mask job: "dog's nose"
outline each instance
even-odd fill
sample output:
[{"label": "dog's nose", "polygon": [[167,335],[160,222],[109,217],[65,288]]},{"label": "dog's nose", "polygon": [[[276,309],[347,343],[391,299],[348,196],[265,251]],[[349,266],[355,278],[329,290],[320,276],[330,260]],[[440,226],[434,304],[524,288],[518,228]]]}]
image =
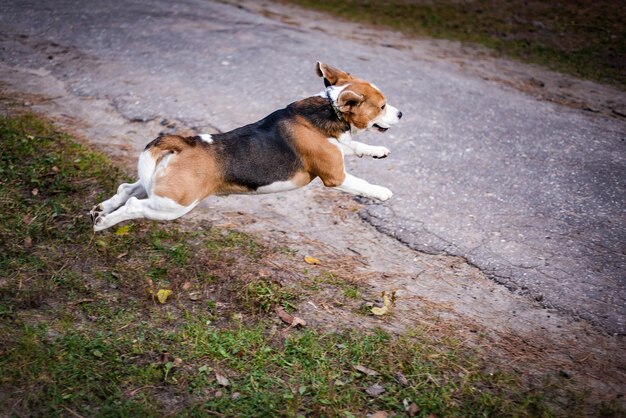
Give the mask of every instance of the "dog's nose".
[{"label": "dog's nose", "polygon": [[403,114],[402,113],[401,111],[398,111],[397,115],[398,119],[401,119]]}]

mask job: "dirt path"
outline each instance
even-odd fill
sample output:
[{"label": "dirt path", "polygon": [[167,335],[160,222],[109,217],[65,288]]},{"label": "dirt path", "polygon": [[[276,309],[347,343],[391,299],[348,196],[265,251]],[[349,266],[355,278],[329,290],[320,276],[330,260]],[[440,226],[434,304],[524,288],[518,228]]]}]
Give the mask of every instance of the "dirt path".
[{"label": "dirt path", "polygon": [[[348,196],[324,189],[316,182],[305,189],[290,193],[255,197],[234,197],[210,199],[188,217],[209,219],[216,224],[227,225],[256,235],[275,244],[289,246],[302,255],[311,255],[323,261],[320,267],[350,278],[369,291],[368,296],[373,299],[382,292],[396,291],[398,299],[392,317],[383,321],[354,314],[353,307],[332,303],[332,294],[324,304],[324,295],[301,304],[301,315],[316,327],[324,328],[381,326],[395,332],[403,332],[417,323],[431,327],[433,332],[450,333],[472,345],[482,347],[488,356],[494,356],[522,373],[547,373],[556,379],[573,377],[605,399],[622,399],[626,380],[625,340],[623,336],[609,335],[582,320],[578,321],[547,308],[525,295],[515,293],[494,282],[478,269],[459,257],[432,255],[413,250],[362,221],[359,215],[362,204]],[[128,117],[127,109],[120,109],[115,99],[91,97],[75,89],[58,75],[48,70],[18,63],[0,63],[0,86],[5,108],[26,108],[53,118],[60,126],[117,158],[132,171],[136,156],[147,141],[163,131],[183,131],[193,129],[166,112],[147,121]],[[492,72],[504,65],[500,60],[491,64],[462,57],[462,50],[453,46],[439,50],[440,43],[432,43],[421,52],[435,60],[458,53],[461,65],[471,65],[477,71]],[[284,21],[288,18],[275,9],[264,8],[259,12]],[[515,86],[520,78],[503,75],[496,81]],[[518,68],[521,79],[537,79],[536,73],[528,74]],[[402,48],[402,38],[398,37],[392,48]],[[367,35],[357,33],[344,35],[358,37]],[[315,22],[322,28],[331,23]],[[209,132],[212,127],[204,125],[202,129]],[[598,93],[602,100],[608,96]],[[86,202],[86,209],[94,202]],[[302,266],[284,266],[297,269]]]}]

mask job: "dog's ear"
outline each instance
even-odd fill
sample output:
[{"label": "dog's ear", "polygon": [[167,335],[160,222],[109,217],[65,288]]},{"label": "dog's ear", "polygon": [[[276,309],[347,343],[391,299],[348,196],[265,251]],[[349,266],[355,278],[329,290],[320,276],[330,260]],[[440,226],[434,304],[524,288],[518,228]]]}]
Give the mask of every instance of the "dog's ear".
[{"label": "dog's ear", "polygon": [[337,99],[337,105],[338,109],[342,112],[348,112],[352,106],[356,106],[363,102],[365,98],[365,96],[361,94],[355,92],[351,90],[345,90],[340,93]]},{"label": "dog's ear", "polygon": [[332,85],[342,84],[342,82],[347,81],[352,79],[350,74],[328,65],[321,62],[317,62],[316,69],[317,75],[324,78],[325,87],[328,87]]}]

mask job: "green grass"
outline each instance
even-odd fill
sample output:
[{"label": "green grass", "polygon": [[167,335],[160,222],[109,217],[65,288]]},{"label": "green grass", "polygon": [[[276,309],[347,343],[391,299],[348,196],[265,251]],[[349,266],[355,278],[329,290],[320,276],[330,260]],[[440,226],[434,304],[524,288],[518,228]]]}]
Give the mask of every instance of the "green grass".
[{"label": "green grass", "polygon": [[[290,252],[259,243],[254,237],[205,224],[172,222],[163,224],[143,220],[94,235],[86,211],[114,190],[125,175],[100,154],[85,148],[34,115],[0,118],[0,138],[4,147],[0,157],[0,239],[0,415],[55,417],[73,415],[106,417],[121,416],[362,416],[380,410],[405,417],[404,402],[419,406],[419,416],[552,416],[554,408],[574,417],[586,409],[584,394],[570,390],[564,381],[547,381],[534,387],[515,375],[499,371],[450,336],[435,337],[417,327],[405,336],[393,336],[380,330],[350,329],[327,333],[311,328],[287,330],[272,310],[279,305],[297,313],[299,300],[316,292],[306,286],[332,284],[347,299],[358,300],[362,291],[354,283],[342,284],[339,276],[324,272],[313,278],[264,263],[265,258]],[[163,305],[153,296],[161,288],[174,292]],[[375,397],[366,391],[377,383],[385,390]],[[273,278],[292,274],[289,286]],[[370,376],[355,369],[360,365],[378,373]],[[228,380],[227,387],[218,382],[218,374]],[[609,405],[601,405],[611,413],[620,414]]]},{"label": "green grass", "polygon": [[386,1],[366,0],[330,0],[321,2],[308,0],[283,0],[332,14],[350,20],[384,26],[415,36],[428,36],[478,44],[492,49],[504,55],[543,65],[549,68],[582,77],[614,84],[622,89],[626,87],[626,3],[617,1],[605,0],[596,1],[570,0],[545,1],[541,0],[490,0],[458,1],[454,0],[428,1],[390,0]]}]

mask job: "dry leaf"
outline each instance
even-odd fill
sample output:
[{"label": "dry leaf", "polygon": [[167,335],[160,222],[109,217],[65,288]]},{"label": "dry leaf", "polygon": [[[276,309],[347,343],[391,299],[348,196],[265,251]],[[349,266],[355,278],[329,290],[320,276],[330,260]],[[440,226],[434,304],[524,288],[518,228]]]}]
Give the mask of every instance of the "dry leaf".
[{"label": "dry leaf", "polygon": [[388,414],[384,411],[378,411],[374,413],[367,416],[370,418],[387,418],[388,416]]},{"label": "dry leaf", "polygon": [[371,376],[377,376],[378,374],[378,372],[368,368],[361,365],[357,365],[353,367],[358,371],[366,375]]},{"label": "dry leaf", "polygon": [[130,225],[125,225],[120,227],[115,231],[115,235],[118,236],[124,236],[129,235],[130,229]]},{"label": "dry leaf", "polygon": [[29,236],[27,236],[23,241],[23,246],[27,249],[32,247],[33,242],[31,237]]},{"label": "dry leaf", "polygon": [[306,257],[305,255],[304,260],[307,264],[316,265],[320,264],[322,262],[318,259],[313,257],[307,256]]},{"label": "dry leaf", "polygon": [[276,308],[276,312],[281,320],[286,323],[291,327],[302,326],[306,326],[306,321],[298,317],[291,315],[284,310],[285,309],[280,306]]},{"label": "dry leaf", "polygon": [[169,296],[173,293],[172,290],[166,289],[159,289],[156,294],[156,296],[159,302],[163,304],[165,303]]},{"label": "dry leaf", "polygon": [[197,301],[201,299],[202,297],[202,292],[198,291],[199,292],[193,292],[189,293],[189,300],[193,301]]},{"label": "dry leaf", "polygon": [[32,189],[31,193],[33,196],[37,196],[39,193],[39,192],[38,188],[33,188],[35,189]]},{"label": "dry leaf", "polygon": [[300,326],[304,327],[305,325],[306,327],[306,321],[298,317],[294,317],[294,321],[293,321],[291,326],[295,327]]},{"label": "dry leaf", "polygon": [[366,389],[366,393],[370,395],[370,396],[377,397],[386,391],[380,384],[377,383],[373,385]]},{"label": "dry leaf", "polygon": [[409,384],[409,383],[408,379],[404,376],[402,372],[396,372],[394,375],[395,378],[398,382],[399,383],[404,386],[408,386]]},{"label": "dry leaf", "polygon": [[375,315],[380,316],[382,316],[388,313],[388,307],[386,306],[382,306],[384,307],[375,307],[371,308],[371,312]]},{"label": "dry leaf", "polygon": [[230,385],[228,378],[221,374],[216,371],[215,374],[216,379],[219,385],[226,387]]},{"label": "dry leaf", "polygon": [[395,296],[395,292],[396,291],[392,292],[391,297],[387,295],[387,293],[383,291],[383,302],[384,306],[382,307],[375,307],[371,308],[371,312],[375,315],[380,316],[384,315],[388,313],[396,298]]},{"label": "dry leaf", "polygon": [[407,409],[408,410],[406,410],[409,416],[410,417],[414,417],[419,414],[421,409],[420,409],[418,405],[414,403],[411,403]]}]

